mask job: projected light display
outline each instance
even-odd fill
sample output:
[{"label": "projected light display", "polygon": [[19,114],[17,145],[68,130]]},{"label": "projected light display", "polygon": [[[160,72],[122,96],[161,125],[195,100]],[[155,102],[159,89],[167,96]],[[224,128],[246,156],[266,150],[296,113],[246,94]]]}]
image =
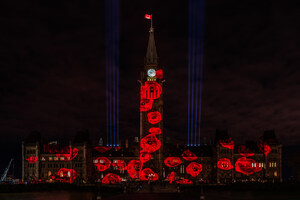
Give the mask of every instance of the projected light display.
[{"label": "projected light display", "polygon": [[202,165],[198,163],[194,162],[193,162],[189,164],[186,169],[186,172],[192,176],[193,177],[195,177],[199,175],[202,170]]},{"label": "projected light display", "polygon": [[126,162],[123,160],[115,160],[112,162],[112,166],[117,170],[125,170],[126,168]]},{"label": "projected light display", "polygon": [[44,153],[55,154],[68,154],[70,153],[70,149],[72,149],[68,146],[66,146],[62,147],[56,144],[46,144],[48,145],[43,145],[43,151]]},{"label": "projected light display", "polygon": [[141,99],[140,104],[140,111],[143,112],[149,111],[152,107],[153,103],[153,99]]},{"label": "projected light display", "polygon": [[162,92],[162,88],[161,85],[154,81],[146,81],[144,86],[141,86],[141,99],[158,99],[160,96]]},{"label": "projected light display", "polygon": [[156,151],[161,147],[161,143],[160,140],[158,140],[155,134],[150,134],[141,139],[140,143],[140,147],[141,147],[143,152],[145,152],[152,153]]},{"label": "projected light display", "polygon": [[244,145],[240,145],[238,148],[238,152],[241,153],[239,154],[245,157],[255,156],[254,155],[254,154],[249,148]]},{"label": "projected light display", "polygon": [[69,152],[71,153],[63,154],[56,154],[56,156],[60,158],[62,157],[67,158],[62,161],[67,161],[72,160],[76,157],[79,151],[77,148],[70,148]]},{"label": "projected light display", "polygon": [[176,183],[179,184],[192,184],[194,183],[190,180],[186,179],[179,179],[181,180],[177,180]]},{"label": "projected light display", "polygon": [[169,157],[164,160],[164,164],[169,167],[175,167],[181,164],[182,162],[180,158],[178,157]]},{"label": "projected light display", "polygon": [[110,167],[111,163],[111,162],[108,158],[104,157],[98,157],[95,161],[94,159],[94,164],[98,169],[100,171],[104,171],[108,169]]},{"label": "projected light display", "polygon": [[140,155],[140,160],[143,164],[144,163],[150,160],[151,158],[151,154],[147,152],[142,152],[141,150]]},{"label": "projected light display", "polygon": [[233,150],[234,148],[234,141],[230,138],[228,139],[221,139],[219,142],[222,147],[227,148]]},{"label": "projected light display", "polygon": [[111,173],[107,173],[109,174],[106,174],[104,178],[102,180],[102,184],[111,184],[120,183],[121,181],[120,175],[119,177],[118,175]]},{"label": "projected light display", "polygon": [[242,157],[238,159],[235,164],[235,169],[236,171],[246,175],[250,175],[254,173],[258,172],[262,170],[262,167],[259,167],[259,164],[253,159],[251,159],[246,157]]},{"label": "projected light display", "polygon": [[153,127],[149,129],[149,133],[154,134],[161,134],[161,129],[157,127]]},{"label": "projected light display", "polygon": [[260,151],[264,153],[266,157],[269,153],[270,153],[271,149],[269,145],[265,143],[259,143],[258,146]]},{"label": "projected light display", "polygon": [[233,165],[232,165],[230,160],[227,158],[222,158],[217,162],[217,166],[219,169],[226,170],[231,170],[233,167]]},{"label": "projected light display", "polygon": [[161,120],[161,116],[160,112],[156,111],[154,112],[149,112],[147,115],[149,123],[154,124],[156,124],[160,122]]},{"label": "projected light display", "polygon": [[140,174],[140,180],[145,181],[152,180],[150,181],[155,181],[159,179],[158,174],[154,172],[149,168],[146,168],[142,170]]},{"label": "projected light display", "polygon": [[164,70],[160,69],[156,71],[156,73],[155,77],[159,79],[163,79],[163,71]]},{"label": "projected light display", "polygon": [[26,159],[29,163],[33,163],[37,162],[38,158],[37,156],[32,156]]},{"label": "projected light display", "polygon": [[112,147],[108,147],[99,146],[95,147],[94,148],[94,149],[101,153],[103,153],[109,151],[111,148],[112,150]]},{"label": "projected light display", "polygon": [[194,153],[189,150],[185,150],[182,155],[183,158],[188,161],[192,161],[197,159],[197,157]]},{"label": "projected light display", "polygon": [[134,178],[139,178],[139,174],[141,170],[143,167],[143,163],[139,160],[132,160],[128,163],[127,167],[127,171],[131,178],[136,179]]},{"label": "projected light display", "polygon": [[73,169],[61,168],[57,173],[57,177],[54,176],[51,178],[57,181],[73,183],[77,176],[77,172],[74,170]]},{"label": "projected light display", "polygon": [[167,177],[167,179],[168,179],[170,184],[171,184],[176,180],[176,176],[175,172],[171,172]]}]

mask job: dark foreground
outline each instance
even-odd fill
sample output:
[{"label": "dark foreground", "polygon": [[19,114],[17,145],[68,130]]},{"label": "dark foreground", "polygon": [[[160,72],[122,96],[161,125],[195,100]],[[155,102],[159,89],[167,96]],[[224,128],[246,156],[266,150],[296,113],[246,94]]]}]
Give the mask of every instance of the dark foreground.
[{"label": "dark foreground", "polygon": [[[94,200],[99,193],[102,199],[112,200],[154,200],[167,199],[178,200],[195,199],[199,200],[201,191],[200,186],[182,186],[180,193],[177,193],[177,188],[174,186],[163,188],[158,185],[150,189],[146,183],[140,191],[132,190],[128,193],[123,194],[121,187],[117,187],[97,186],[97,191],[94,191],[95,187],[64,188],[60,186],[61,190],[57,190],[57,188],[53,188],[35,191],[26,191],[17,190],[13,192],[1,191],[0,189],[0,200]],[[245,185],[221,186],[207,186],[203,188],[205,199],[208,200],[276,200],[282,199],[287,200],[300,200],[300,194],[299,185],[257,185],[249,184],[251,185],[243,184]]]}]

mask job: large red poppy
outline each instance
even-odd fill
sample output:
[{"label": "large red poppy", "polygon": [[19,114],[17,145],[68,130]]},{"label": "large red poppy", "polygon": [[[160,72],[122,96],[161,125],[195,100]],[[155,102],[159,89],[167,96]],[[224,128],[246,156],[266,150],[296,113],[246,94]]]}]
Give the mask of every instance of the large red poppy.
[{"label": "large red poppy", "polygon": [[127,171],[131,178],[139,178],[139,174],[143,166],[143,163],[139,160],[133,160],[129,161],[129,162],[127,166]]},{"label": "large red poppy", "polygon": [[145,181],[150,180],[155,181],[159,179],[157,178],[159,178],[157,173],[153,172],[150,168],[146,168],[142,170],[140,174],[140,180]]},{"label": "large red poppy", "polygon": [[233,165],[232,165],[230,160],[227,158],[221,158],[217,163],[217,167],[224,170],[229,170],[233,168]]},{"label": "large red poppy", "polygon": [[98,169],[99,171],[103,171],[107,170],[110,166],[111,164],[111,162],[108,158],[104,157],[98,157],[98,158],[94,160],[94,164]]},{"label": "large red poppy", "polygon": [[152,112],[149,112],[147,115],[149,123],[154,124],[156,124],[160,122],[161,120],[161,116],[160,112],[156,111]]},{"label": "large red poppy", "polygon": [[199,175],[199,174],[202,170],[202,165],[198,163],[194,162],[193,162],[189,164],[186,169],[186,172],[192,176],[193,177],[195,177]]},{"label": "large red poppy", "polygon": [[242,173],[246,175],[250,175],[257,172],[262,170],[262,167],[259,167],[259,163],[258,163],[253,159],[251,159],[246,157],[242,157],[238,159],[235,164],[235,170],[238,172]]},{"label": "large red poppy", "polygon": [[160,140],[158,140],[155,134],[150,134],[141,139],[140,146],[141,147],[143,152],[145,152],[152,153],[156,151],[161,147],[161,144]]}]

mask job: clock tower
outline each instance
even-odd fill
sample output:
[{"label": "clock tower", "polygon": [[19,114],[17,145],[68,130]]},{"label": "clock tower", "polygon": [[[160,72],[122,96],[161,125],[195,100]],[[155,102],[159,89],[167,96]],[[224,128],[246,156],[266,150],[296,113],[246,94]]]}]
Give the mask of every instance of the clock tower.
[{"label": "clock tower", "polygon": [[163,75],[163,71],[162,67],[158,65],[158,59],[154,37],[154,29],[152,26],[152,17],[151,19],[151,26],[149,32],[149,38],[146,56],[144,60],[144,68],[141,73],[141,77],[140,100],[140,159],[143,164],[143,169],[150,168],[153,172],[157,174],[159,179],[163,179],[163,133],[164,135],[163,126],[163,81],[164,83]]}]

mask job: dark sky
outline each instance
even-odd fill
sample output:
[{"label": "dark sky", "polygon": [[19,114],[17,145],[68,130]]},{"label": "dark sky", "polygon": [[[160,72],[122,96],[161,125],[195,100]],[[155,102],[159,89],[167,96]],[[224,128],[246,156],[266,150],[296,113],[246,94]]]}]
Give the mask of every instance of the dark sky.
[{"label": "dark sky", "polygon": [[[32,130],[38,130],[47,138],[71,138],[78,131],[88,129],[94,142],[105,132],[105,104],[104,1],[95,0],[75,1],[25,1],[3,0],[0,4],[1,27],[0,36],[0,135],[1,172],[11,157],[19,157],[20,143]],[[230,135],[239,142],[246,140],[257,140],[264,130],[274,129],[280,141],[285,145],[297,145],[300,141],[300,56],[300,9],[290,1],[253,0],[236,1],[210,0],[206,2],[205,25],[205,34],[202,106],[202,122],[201,135],[210,138],[214,136],[216,129],[228,129]],[[188,48],[188,1],[152,0],[121,0],[120,27],[120,134],[123,137],[139,135],[139,74],[142,69],[147,46],[149,22],[144,19],[144,13],[153,13],[157,49],[166,80],[164,91],[164,112],[165,136],[186,140],[187,134],[187,94],[188,82],[187,78]]]}]

